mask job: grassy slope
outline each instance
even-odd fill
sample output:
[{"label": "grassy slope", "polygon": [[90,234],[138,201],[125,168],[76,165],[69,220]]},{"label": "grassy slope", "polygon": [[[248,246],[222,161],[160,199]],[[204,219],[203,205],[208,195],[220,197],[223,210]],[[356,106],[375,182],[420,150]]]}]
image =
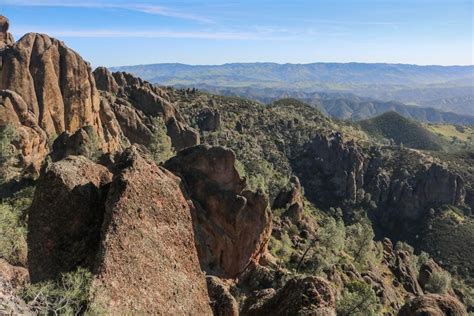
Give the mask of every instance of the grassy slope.
[{"label": "grassy slope", "polygon": [[443,140],[433,133],[428,130],[420,124],[414,121],[412,121],[394,112],[386,112],[386,113],[371,119],[360,121],[359,123],[362,129],[371,134],[381,138],[392,139],[397,144],[402,144],[410,148],[426,150],[443,150]]}]

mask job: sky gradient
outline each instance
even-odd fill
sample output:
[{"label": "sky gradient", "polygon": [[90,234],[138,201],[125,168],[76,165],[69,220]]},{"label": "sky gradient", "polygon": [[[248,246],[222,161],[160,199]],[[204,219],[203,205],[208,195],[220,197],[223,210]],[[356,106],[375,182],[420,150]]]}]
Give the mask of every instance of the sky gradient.
[{"label": "sky gradient", "polygon": [[64,41],[94,65],[113,66],[176,62],[190,64],[219,64],[233,62],[267,62],[290,63],[332,62],[377,62],[450,65],[472,65],[474,58],[473,44],[474,13],[472,0],[305,0],[271,1],[261,0],[225,1],[205,0],[201,1],[179,0],[148,1],[32,0],[0,0],[0,13],[10,19],[11,31],[17,39],[27,32],[46,33]]}]

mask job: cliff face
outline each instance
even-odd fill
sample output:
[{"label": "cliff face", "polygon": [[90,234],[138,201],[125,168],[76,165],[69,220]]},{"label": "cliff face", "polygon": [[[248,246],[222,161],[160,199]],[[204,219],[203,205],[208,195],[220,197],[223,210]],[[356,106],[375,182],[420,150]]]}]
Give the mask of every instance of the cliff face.
[{"label": "cliff face", "polygon": [[322,205],[333,206],[341,205],[341,201],[351,206],[371,201],[377,210],[375,216],[386,233],[391,233],[398,235],[403,232],[408,233],[414,233],[416,225],[428,215],[430,208],[438,208],[444,205],[465,206],[466,191],[462,177],[439,162],[416,151],[408,149],[403,149],[397,152],[374,147],[369,150],[358,145],[351,141],[346,141],[338,132],[326,135],[322,134],[317,136],[305,146],[301,154],[296,157],[293,162],[294,167],[310,197]]},{"label": "cliff face", "polygon": [[[73,132],[84,126],[91,126],[97,135],[101,149],[105,152],[112,152],[121,148],[120,135],[120,127],[107,106],[101,102],[90,67],[77,53],[66,47],[64,43],[41,34],[29,33],[12,45],[4,48],[0,53],[2,64],[0,71],[0,89],[3,95],[8,94],[5,90],[14,91],[17,95],[13,98],[9,96],[10,102],[3,97],[2,107],[5,115],[9,117],[8,123],[15,125],[21,125],[23,129],[30,128],[42,130],[48,139],[53,139],[64,131]],[[48,152],[43,143],[26,137],[18,144],[22,152],[25,164],[31,163],[37,165],[37,160],[41,160]],[[15,113],[24,113],[23,117],[28,115],[28,120],[14,117]],[[36,153],[38,157],[32,157],[30,153]]]}]

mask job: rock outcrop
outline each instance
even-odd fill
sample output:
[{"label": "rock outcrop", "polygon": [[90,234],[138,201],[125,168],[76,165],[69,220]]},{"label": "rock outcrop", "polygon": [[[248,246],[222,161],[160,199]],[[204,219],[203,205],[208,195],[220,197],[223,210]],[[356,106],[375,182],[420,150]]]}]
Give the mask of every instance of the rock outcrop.
[{"label": "rock outcrop", "polygon": [[240,177],[234,165],[235,161],[235,155],[231,150],[220,147],[210,147],[206,145],[201,145],[182,150],[176,156],[165,163],[165,167],[183,179],[185,189],[193,203],[194,221],[200,259],[203,269],[220,277],[233,278],[243,271],[251,262],[258,262],[259,258],[266,250],[271,231],[271,214],[268,207],[268,198],[261,192],[253,192],[245,189],[246,185],[245,180]]},{"label": "rock outcrop", "polygon": [[407,302],[401,309],[398,314],[398,316],[411,316],[415,315],[434,316],[443,316],[447,315],[452,316],[466,316],[468,315],[463,305],[457,300],[453,297],[448,295],[429,294],[417,297]]},{"label": "rock outcrop", "polygon": [[44,130],[39,126],[37,116],[29,110],[27,105],[20,95],[10,90],[0,90],[0,127],[4,127],[8,125],[14,127],[19,137],[14,144],[19,150],[20,166],[27,167],[31,167],[35,170],[39,170],[41,164],[48,151],[48,137]]},{"label": "rock outcrop", "polygon": [[98,263],[97,277],[94,287],[95,295],[94,302],[104,306],[110,314],[183,314],[202,315],[211,314],[204,276],[200,268],[194,241],[191,213],[187,202],[181,192],[178,179],[170,173],[143,159],[134,148],[125,151],[116,163],[122,170],[115,175],[107,198],[100,253],[101,257]]},{"label": "rock outcrop", "polygon": [[206,276],[208,292],[211,300],[210,302],[214,315],[225,316],[239,316],[239,307],[238,303],[222,280],[217,277],[213,276]]},{"label": "rock outcrop", "polygon": [[288,188],[282,189],[277,196],[273,202],[272,209],[285,209],[282,217],[287,217],[296,223],[300,221],[303,217],[304,199],[301,190],[301,185],[299,179],[294,176],[290,178]]},{"label": "rock outcrop", "polygon": [[335,315],[335,297],[329,283],[322,278],[312,277],[298,278],[292,279],[287,282],[284,287],[277,291],[270,289],[263,290],[256,293],[245,301],[243,308],[243,314],[248,315],[310,315],[331,316]]},{"label": "rock outcrop", "polygon": [[[0,16],[0,50],[4,49],[6,45],[7,46],[12,45],[14,42],[13,36],[8,32],[9,26],[9,20],[5,17],[1,15]],[[2,66],[2,61],[0,56],[0,70]]]},{"label": "rock outcrop", "polygon": [[332,132],[318,134],[304,148],[301,154],[295,157],[293,163],[295,170],[307,192],[307,196],[311,201],[327,206],[349,205],[370,202],[372,207],[379,210],[373,215],[379,226],[388,237],[403,236],[414,238],[416,234],[420,229],[419,225],[428,214],[430,209],[446,205],[463,206],[465,201],[466,191],[463,179],[455,172],[417,152],[409,149],[401,149],[396,152],[373,147],[369,151],[353,141],[345,141],[341,134]]},{"label": "rock outcrop", "polygon": [[28,214],[28,265],[32,282],[54,279],[63,272],[73,271],[79,266],[93,268],[100,240],[100,229],[103,221],[104,211],[104,201],[106,194],[106,185],[112,181],[112,174],[104,167],[96,164],[82,156],[70,156],[64,160],[54,163],[45,170],[39,178],[33,201]]},{"label": "rock outcrop", "polygon": [[179,178],[141,157],[137,149],[132,147],[117,157],[111,169],[115,172],[114,179],[108,169],[81,156],[69,156],[50,165],[40,176],[32,205],[28,215],[28,264],[32,282],[54,279],[62,272],[72,271],[80,266],[88,268],[94,272],[93,291],[94,295],[92,303],[107,309],[111,313],[132,313],[191,314],[206,315],[211,313],[204,275],[201,270],[195,244],[190,206],[181,191]]},{"label": "rock outcrop", "polygon": [[170,101],[166,91],[130,74],[121,72],[111,73],[105,68],[99,67],[94,72],[94,76],[98,87],[102,92],[104,97],[111,106],[117,118],[124,135],[133,143],[148,145],[150,141],[152,132],[152,123],[151,118],[160,116],[165,123],[174,148],[178,150],[199,144],[200,141],[198,132],[187,126],[179,113]]},{"label": "rock outcrop", "polygon": [[[121,135],[118,123],[111,114],[110,108],[101,102],[90,67],[78,54],[70,49],[62,42],[42,34],[29,33],[12,45],[6,47],[0,51],[0,56],[2,63],[0,70],[0,90],[8,90],[13,91],[17,94],[11,103],[10,110],[19,113],[28,113],[28,124],[20,120],[14,120],[12,113],[7,123],[31,128],[33,124],[41,129],[49,139],[54,139],[58,135],[66,131],[72,133],[85,126],[91,126],[97,135],[101,149],[105,152],[112,152],[121,148]],[[31,151],[44,155],[43,143],[39,144],[35,143],[35,137],[29,141],[19,143],[21,151]],[[26,156],[25,162],[31,160]]]}]

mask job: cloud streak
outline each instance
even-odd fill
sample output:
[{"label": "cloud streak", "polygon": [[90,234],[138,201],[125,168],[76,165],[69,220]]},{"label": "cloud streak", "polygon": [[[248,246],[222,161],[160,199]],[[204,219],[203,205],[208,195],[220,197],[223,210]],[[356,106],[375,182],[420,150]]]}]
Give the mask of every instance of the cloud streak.
[{"label": "cloud streak", "polygon": [[214,21],[207,17],[198,15],[180,10],[173,9],[168,7],[137,2],[133,3],[116,3],[81,1],[68,1],[34,0],[6,0],[4,1],[0,1],[1,4],[12,6],[46,7],[84,8],[101,9],[118,9],[139,12],[149,14],[182,19],[205,23],[214,23]]},{"label": "cloud streak", "polygon": [[[290,39],[282,36],[273,36],[265,34],[238,32],[221,32],[199,31],[175,31],[171,30],[139,31],[105,30],[53,30],[34,28],[39,33],[47,34],[54,37],[77,38],[159,38],[182,39],[196,39],[219,40],[283,40]],[[13,35],[18,37],[28,32],[24,28],[18,29],[18,28],[13,31]]]}]

